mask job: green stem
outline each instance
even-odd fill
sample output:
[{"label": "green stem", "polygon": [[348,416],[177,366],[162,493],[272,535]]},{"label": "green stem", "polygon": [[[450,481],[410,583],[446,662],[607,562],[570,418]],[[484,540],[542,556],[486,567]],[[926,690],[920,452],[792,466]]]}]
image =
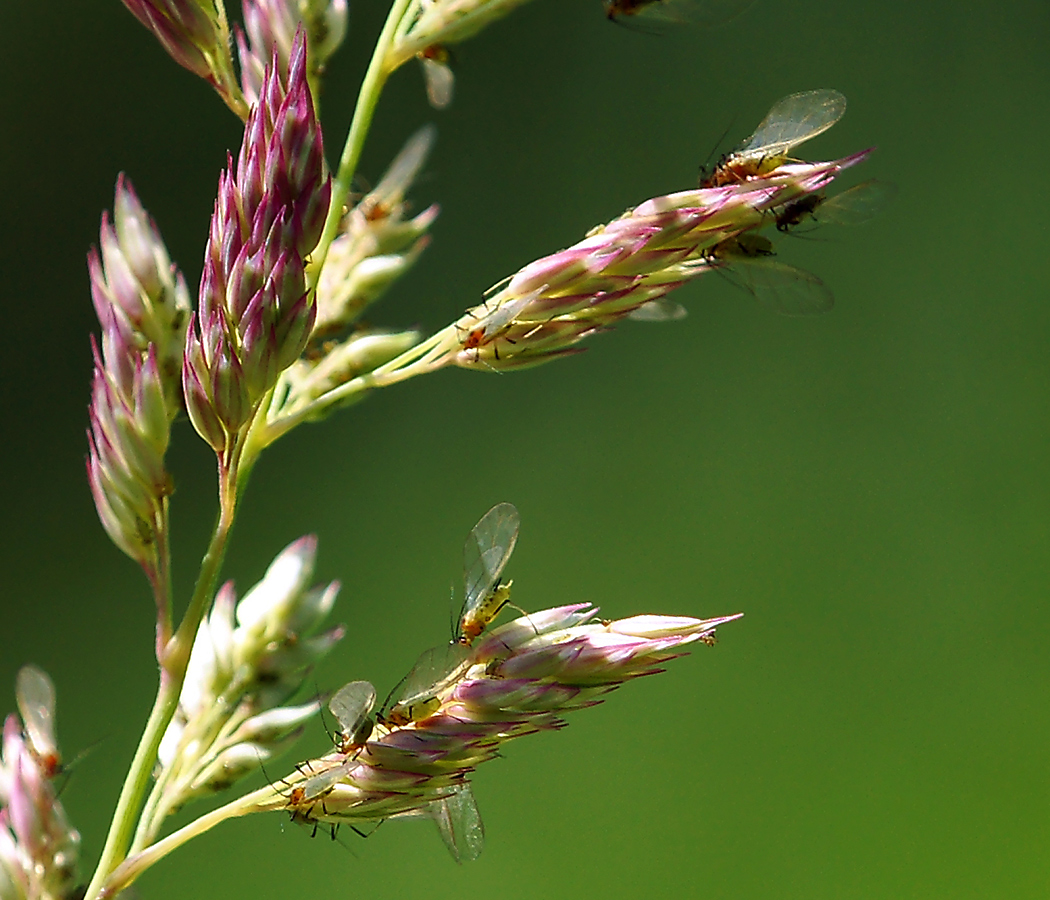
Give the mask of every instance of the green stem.
[{"label": "green stem", "polygon": [[158,829],[157,809],[171,779],[172,766],[164,768],[147,797],[138,820],[137,826],[128,851],[132,855],[136,854],[149,844],[154,838]]},{"label": "green stem", "polygon": [[264,801],[273,799],[274,788],[267,786],[237,799],[202,816],[140,852],[128,857],[105,878],[97,900],[112,897],[127,887],[147,869],[164,857],[191,839],[204,833],[224,821],[265,809]]},{"label": "green stem", "polygon": [[161,737],[177,706],[181,682],[177,685],[162,671],[161,682],[155,702],[123,786],[99,863],[85,894],[86,898],[96,898],[106,876],[118,863],[123,854],[142,795],[147,785]]},{"label": "green stem", "polygon": [[[240,705],[248,686],[241,680],[235,680],[215,701],[207,711],[203,711],[189,723],[183,733],[172,764],[165,767],[146,801],[128,855],[132,856],[141,852],[155,840],[164,821],[173,811],[173,805],[185,802],[186,792],[206,768],[229,747],[234,745],[233,736],[249,715]],[[193,756],[189,765],[180,765],[188,757],[184,752],[185,748],[195,746],[209,748],[202,756]]]},{"label": "green stem", "polygon": [[228,20],[223,0],[215,0],[215,6],[219,27],[219,39],[217,43],[219,50],[218,59],[211,53],[206,53],[213,75],[216,79],[214,86],[230,110],[243,121],[247,119],[249,109],[234,71],[231,49],[232,43]]},{"label": "green stem", "polygon": [[353,400],[354,396],[374,388],[390,386],[415,376],[442,368],[449,363],[449,350],[460,345],[456,325],[450,325],[376,369],[351,379],[301,407],[282,414],[267,422],[253,437],[259,449],[269,445],[304,421],[321,414],[324,409],[335,404],[344,404]]},{"label": "green stem", "polygon": [[164,497],[156,517],[157,565],[153,588],[157,612],[156,643],[155,652],[159,664],[162,660],[164,650],[170,640],[172,632],[172,620],[171,597],[172,590],[170,565],[169,512],[168,497]]},{"label": "green stem", "polygon": [[200,572],[190,604],[175,634],[164,651],[157,697],[124,782],[100,859],[85,895],[90,900],[97,897],[106,878],[123,859],[146,791],[161,739],[176,710],[195,636],[218,577],[235,513],[235,495],[231,495],[229,469],[220,473],[220,515],[201,565]]},{"label": "green stem", "polygon": [[387,79],[394,69],[388,65],[388,55],[399,24],[413,0],[395,0],[389,12],[359,91],[352,121],[340,160],[338,171],[333,179],[330,206],[320,240],[312,255],[314,259],[310,288],[316,284],[343,215],[343,207],[350,192],[353,177],[381,93]]}]

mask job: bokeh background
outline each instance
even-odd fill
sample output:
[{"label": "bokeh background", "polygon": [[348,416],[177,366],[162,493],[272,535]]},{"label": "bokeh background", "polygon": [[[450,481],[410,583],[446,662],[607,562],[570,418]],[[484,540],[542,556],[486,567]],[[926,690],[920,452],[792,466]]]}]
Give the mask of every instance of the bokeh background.
[{"label": "bokeh background", "polygon": [[[306,531],[320,535],[318,578],[343,579],[338,615],[350,633],[316,677],[323,688],[366,677],[383,691],[447,631],[447,604],[467,530],[493,502],[510,499],[522,510],[522,536],[508,572],[526,609],[587,599],[612,617],[644,612],[747,615],[663,675],[629,685],[597,709],[575,714],[564,732],[516,741],[474,781],[489,840],[480,861],[457,868],[428,823],[389,823],[367,841],[314,839],[279,815],[226,824],[151,871],[139,884],[141,897],[371,897],[700,896],[712,898],[1043,898],[1050,894],[1050,728],[1047,583],[1050,576],[1050,315],[1046,223],[1050,210],[1050,14],[1044,2],[758,3],[726,27],[653,36],[608,23],[597,0],[537,0],[457,51],[457,101],[442,115],[428,110],[415,66],[392,79],[360,169],[372,180],[420,123],[436,120],[441,137],[414,200],[444,208],[423,261],[374,311],[374,322],[439,328],[493,283],[651,195],[695,186],[698,168],[728,128],[723,148],[748,134],[775,100],[794,91],[833,86],[850,98],[844,121],[804,148],[808,158],[830,158],[876,144],[879,151],[843,184],[875,176],[899,184],[898,200],[870,225],[779,241],[780,259],[816,271],[837,293],[836,310],[818,319],[781,319],[713,275],[680,290],[689,318],[667,326],[631,323],[591,340],[587,354],[514,376],[451,371],[387,390],[324,424],[303,428],[270,450],[255,473],[225,572],[245,590],[283,546]],[[192,285],[196,285],[218,171],[239,142],[240,126],[204,84],[175,66],[116,0],[103,3],[3,4],[0,266],[4,295],[0,707],[13,708],[14,673],[27,660],[45,666],[59,686],[59,733],[68,754],[99,740],[62,795],[92,862],[155,688],[150,601],[142,578],[99,528],[83,476],[92,318],[84,260],[119,171],[127,171]],[[176,584],[185,599],[214,514],[213,462],[185,422],[173,449]],[[331,156],[341,147],[356,88],[387,4],[357,2],[348,43],[332,64],[323,105]],[[318,723],[295,758],[327,745]]]}]

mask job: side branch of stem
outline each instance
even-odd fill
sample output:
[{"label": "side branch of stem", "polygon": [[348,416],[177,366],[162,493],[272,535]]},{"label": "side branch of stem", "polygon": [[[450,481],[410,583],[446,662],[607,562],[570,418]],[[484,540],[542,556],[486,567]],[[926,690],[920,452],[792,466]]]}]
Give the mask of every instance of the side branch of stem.
[{"label": "side branch of stem", "polygon": [[145,871],[161,859],[191,839],[204,833],[224,821],[260,810],[262,802],[273,797],[274,788],[267,786],[237,799],[204,815],[138,853],[128,857],[106,878],[101,891],[98,895],[98,900],[112,897],[127,887]]},{"label": "side branch of stem", "polygon": [[364,143],[381,93],[387,79],[393,70],[388,63],[389,52],[399,24],[413,0],[395,0],[389,12],[359,91],[351,124],[332,186],[330,206],[319,243],[313,254],[315,262],[311,275],[310,288],[315,286],[325,262],[329,248],[336,235]]}]

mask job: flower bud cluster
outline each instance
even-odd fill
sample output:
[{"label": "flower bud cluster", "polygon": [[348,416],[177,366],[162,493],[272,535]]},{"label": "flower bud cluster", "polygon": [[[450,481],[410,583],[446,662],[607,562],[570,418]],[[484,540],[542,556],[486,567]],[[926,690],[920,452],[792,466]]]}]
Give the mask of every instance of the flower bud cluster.
[{"label": "flower bud cluster", "polygon": [[262,579],[238,602],[232,584],[228,583],[215,596],[212,608],[197,632],[176,714],[164,734],[158,753],[157,787],[160,797],[152,815],[154,824],[192,798],[227,787],[289,748],[300,736],[304,723],[319,711],[319,701],[293,706],[284,705],[301,687],[313,668],[343,636],[343,627],[318,631],[336,600],[339,584],[311,587],[317,539],[305,536],[289,546],[273,562]]},{"label": "flower bud cluster", "polygon": [[222,5],[210,0],[122,0],[127,9],[153,34],[172,58],[180,65],[208,81],[213,85],[230,108],[242,116],[246,111],[243,98],[237,86],[228,39],[228,30]]},{"label": "flower bud cluster", "polygon": [[[4,723],[0,759],[0,897],[4,900],[65,900],[74,890],[80,840],[78,832],[70,826],[50,779],[58,771],[50,762],[57,757],[52,731],[45,727],[46,734],[41,734],[40,724],[44,721],[43,709],[22,710],[26,719],[24,727],[16,715],[9,715]],[[22,706],[21,687],[27,673],[34,684],[46,684],[53,704],[53,687],[45,674],[30,666],[19,672],[20,700]],[[41,754],[41,739],[47,746],[47,754]],[[53,706],[47,712],[53,715]]]},{"label": "flower bud cluster", "polygon": [[[421,704],[429,715],[400,727],[381,720],[368,740],[349,754],[338,751],[304,765],[274,788],[274,795],[259,808],[290,809],[296,818],[327,823],[358,822],[431,811],[463,790],[467,776],[478,764],[497,755],[503,743],[516,737],[564,726],[560,713],[601,703],[605,695],[628,680],[661,671],[661,664],[682,654],[682,647],[697,640],[712,643],[715,628],[739,615],[703,620],[682,617],[642,616],[611,622],[594,621],[595,609],[584,603],[532,613],[494,630],[473,646],[455,678],[442,682],[433,699]],[[308,795],[301,783],[338,767],[342,777],[319,794]]]},{"label": "flower bud cluster", "polygon": [[865,159],[869,150],[836,161],[819,163],[786,163],[768,173],[737,184],[686,191],[648,200],[605,226],[600,226],[574,246],[529,264],[513,276],[505,288],[456,322],[460,345],[453,360],[459,367],[504,370],[534,365],[576,351],[575,345],[588,335],[605,328],[701,274],[722,264],[718,249],[742,233],[774,223],[776,210],[826,187],[844,169]]},{"label": "flower bud cluster", "polygon": [[257,105],[261,94],[265,70],[272,53],[276,52],[282,71],[288,68],[297,29],[302,26],[306,32],[308,65],[307,77],[314,97],[318,95],[325,64],[345,39],[347,28],[347,0],[243,0],[244,30],[235,29],[241,70],[241,85],[247,103]]},{"label": "flower bud cluster", "polygon": [[[360,327],[342,341],[329,340],[356,323],[368,307],[413,266],[428,242],[427,232],[440,211],[435,203],[412,218],[407,217],[409,205],[404,197],[425,161],[436,136],[434,126],[425,126],[410,138],[374,189],[361,199],[343,218],[338,236],[333,240],[317,283],[316,298],[317,312],[309,352],[284,374],[288,390],[281,407],[282,414],[292,414],[333,389],[393,359],[420,341],[417,331],[392,332]],[[340,404],[323,404],[315,413],[321,418]]]},{"label": "flower bud cluster", "polygon": [[163,462],[170,435],[170,423],[181,411],[180,371],[191,302],[182,275],[170,260],[161,235],[139,201],[129,181],[121,175],[117,184],[113,221],[104,213],[100,233],[100,251],[93,248],[87,256],[93,301],[102,329],[101,349],[93,343],[94,371],[90,408],[88,475],[99,516],[109,535],[124,552],[147,567],[153,559],[165,497],[172,491]]},{"label": "flower bud cluster", "polygon": [[[290,416],[313,405],[318,398],[357,377],[374,370],[402,354],[418,343],[422,336],[420,332],[412,330],[397,332],[370,329],[357,332],[330,347],[326,345],[324,355],[318,358],[306,357],[295,362],[285,374],[288,390],[280,409],[280,415]],[[322,419],[341,405],[347,405],[362,399],[364,395],[359,393],[351,396],[345,403],[322,403],[310,411],[307,420]]]},{"label": "flower bud cluster", "polygon": [[293,44],[286,78],[282,77],[276,51],[265,76],[259,101],[249,115],[235,171],[232,164],[221,174],[206,254],[198,309],[187,335],[183,385],[189,415],[199,434],[220,453],[242,426],[249,421],[263,396],[305,348],[315,318],[315,304],[305,282],[304,260],[317,243],[329,206],[331,183],[325,167],[321,135],[306,78],[306,41],[301,28]]},{"label": "flower bud cluster", "polygon": [[317,285],[317,314],[312,340],[327,339],[346,329],[395,281],[415,263],[427,243],[426,234],[439,213],[439,207],[434,203],[412,218],[406,217],[410,205],[404,198],[425,162],[436,137],[436,129],[430,124],[418,130],[406,143],[374,189],[362,198],[343,218],[339,234],[332,243]]},{"label": "flower bud cluster", "polygon": [[135,351],[143,358],[151,347],[155,348],[169,419],[173,419],[182,411],[179,385],[186,329],[191,311],[191,302],[183,276],[171,260],[159,231],[139,200],[129,179],[122,175],[117,180],[113,220],[104,212],[100,230],[100,252],[94,248],[89,252],[88,261],[93,303],[102,328],[104,357],[114,369],[126,364]]}]

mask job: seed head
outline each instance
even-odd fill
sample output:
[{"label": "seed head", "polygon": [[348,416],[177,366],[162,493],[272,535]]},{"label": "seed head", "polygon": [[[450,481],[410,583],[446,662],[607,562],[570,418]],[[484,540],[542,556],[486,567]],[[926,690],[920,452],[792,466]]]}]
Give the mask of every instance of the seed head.
[{"label": "seed head", "polygon": [[340,586],[336,583],[310,588],[317,540],[307,536],[290,545],[275,559],[262,579],[238,601],[232,583],[226,584],[215,597],[211,610],[198,629],[176,713],[162,739],[158,762],[167,787],[159,808],[168,813],[195,797],[228,787],[291,747],[301,734],[303,725],[320,710],[319,700],[293,706],[285,705],[314,667],[343,636],[342,627],[318,632],[334,603]]},{"label": "seed head", "polygon": [[461,367],[502,370],[537,364],[576,351],[575,345],[584,338],[606,328],[703,273],[721,265],[718,248],[742,234],[775,223],[775,211],[827,186],[840,171],[864,159],[870,150],[837,161],[821,163],[787,163],[760,177],[728,186],[687,191],[650,199],[607,225],[597,227],[579,243],[523,267],[498,293],[468,312],[455,324],[460,344],[452,360]]},{"label": "seed head", "polygon": [[255,105],[260,97],[266,66],[276,51],[281,69],[287,71],[297,30],[302,27],[306,33],[309,65],[307,75],[312,94],[316,98],[319,93],[321,76],[327,61],[345,39],[347,24],[347,0],[303,0],[299,2],[284,0],[246,0],[243,4],[244,30],[235,28],[241,71],[241,82],[244,95],[249,104]]},{"label": "seed head", "polygon": [[189,417],[201,435],[218,453],[251,417],[260,400],[305,348],[316,315],[313,298],[306,288],[304,261],[318,240],[328,208],[331,186],[324,162],[321,134],[306,79],[306,41],[301,28],[293,43],[286,75],[275,51],[261,89],[260,99],[248,118],[235,170],[232,159],[220,178],[200,290],[200,305],[187,336],[183,383]]},{"label": "seed head", "polygon": [[[271,799],[261,801],[259,809],[289,809],[296,818],[335,824],[423,814],[442,822],[444,802],[462,803],[467,776],[477,765],[497,755],[506,740],[564,726],[561,713],[594,705],[627,680],[662,671],[662,664],[682,654],[684,646],[697,640],[710,641],[715,629],[740,615],[703,620],[684,617],[644,616],[609,622],[595,621],[595,609],[584,603],[528,614],[497,629],[468,649],[456,644],[464,655],[450,677],[440,681],[432,702],[418,703],[421,712],[402,725],[381,714],[369,740],[347,752],[340,750],[305,764],[275,787]],[[452,852],[471,854],[470,836]],[[440,656],[437,647],[425,656]]]},{"label": "seed head", "polygon": [[191,308],[190,299],[182,274],[171,261],[158,229],[140,202],[129,179],[122,174],[117,181],[113,220],[104,212],[100,232],[100,251],[93,247],[87,256],[93,303],[103,331],[103,357],[108,371],[126,385],[136,359],[143,359],[153,347],[169,419],[174,419],[182,410],[179,383],[184,341]]},{"label": "seed head", "polygon": [[212,0],[122,0],[125,6],[158,40],[171,57],[180,65],[211,83],[230,108],[243,117],[248,110],[236,82],[224,14],[220,16],[219,9]]}]

